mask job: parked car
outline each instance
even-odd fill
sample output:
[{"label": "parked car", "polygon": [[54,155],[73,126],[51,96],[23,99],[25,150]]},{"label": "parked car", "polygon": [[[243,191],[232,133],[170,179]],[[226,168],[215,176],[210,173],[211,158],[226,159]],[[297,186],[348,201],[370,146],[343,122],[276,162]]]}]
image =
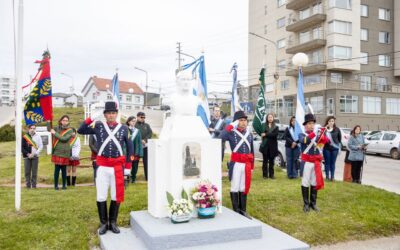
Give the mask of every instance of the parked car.
[{"label": "parked car", "polygon": [[382,132],[378,130],[379,131],[364,131],[360,132],[365,136],[363,137],[368,138],[377,133]]},{"label": "parked car", "polygon": [[368,144],[366,152],[369,153],[389,155],[394,159],[400,159],[400,134],[399,132],[391,131],[380,131],[365,139]]},{"label": "parked car", "polygon": [[[284,132],[287,127],[287,125],[278,124],[279,129],[278,136],[278,156],[276,156],[275,161],[275,165],[280,167],[281,168],[286,168],[286,157]],[[254,142],[255,159],[261,160],[263,159],[262,155],[259,151],[259,149],[261,142],[261,137],[257,134],[253,134]]]},{"label": "parked car", "polygon": [[349,137],[350,139],[350,134],[352,129],[348,128],[338,128],[340,129],[342,138],[341,137],[342,146],[342,150],[346,148],[348,143]]}]

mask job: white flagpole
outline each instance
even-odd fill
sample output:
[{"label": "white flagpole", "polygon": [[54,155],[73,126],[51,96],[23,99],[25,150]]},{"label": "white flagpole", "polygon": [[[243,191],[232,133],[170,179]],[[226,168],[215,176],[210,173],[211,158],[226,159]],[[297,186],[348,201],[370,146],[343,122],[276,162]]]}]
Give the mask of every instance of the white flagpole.
[{"label": "white flagpole", "polygon": [[[18,13],[18,33],[17,40],[13,40],[17,50],[16,57],[16,109],[15,132],[16,139],[15,162],[15,208],[19,212],[21,204],[21,156],[22,124],[22,99],[23,65],[23,0],[19,0]],[[15,30],[15,24],[14,27]]]}]

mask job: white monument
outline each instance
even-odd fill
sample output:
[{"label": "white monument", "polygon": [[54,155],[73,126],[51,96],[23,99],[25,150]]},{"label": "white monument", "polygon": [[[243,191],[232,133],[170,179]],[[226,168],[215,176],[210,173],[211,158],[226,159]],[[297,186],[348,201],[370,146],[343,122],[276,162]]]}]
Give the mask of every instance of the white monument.
[{"label": "white monument", "polygon": [[159,218],[168,216],[167,206],[166,191],[170,192],[175,198],[179,198],[183,187],[189,195],[191,190],[200,180],[205,179],[211,181],[218,188],[220,197],[222,197],[221,174],[221,143],[219,139],[212,139],[208,131],[200,117],[196,116],[197,107],[200,100],[192,94],[192,87],[193,79],[191,73],[180,72],[177,77],[177,93],[172,97],[171,110],[171,116],[166,119],[160,134],[159,139],[149,140],[148,145],[149,154],[148,177],[148,211],[153,216]]}]

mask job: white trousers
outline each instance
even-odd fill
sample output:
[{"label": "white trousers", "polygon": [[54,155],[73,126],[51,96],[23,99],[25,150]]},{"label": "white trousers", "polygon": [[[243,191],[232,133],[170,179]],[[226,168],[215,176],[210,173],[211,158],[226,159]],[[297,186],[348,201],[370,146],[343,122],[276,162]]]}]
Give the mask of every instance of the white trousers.
[{"label": "white trousers", "polygon": [[244,192],[245,190],[245,163],[238,163],[236,162],[233,167],[232,177],[231,182],[231,192]]},{"label": "white trousers", "polygon": [[111,189],[111,200],[116,200],[116,184],[115,179],[114,168],[110,167],[100,166],[98,166],[96,179],[97,199],[98,202],[103,202],[107,200],[109,186]]},{"label": "white trousers", "polygon": [[305,161],[304,167],[302,181],[302,186],[307,187],[312,186],[316,186],[316,182],[315,167],[314,163],[306,162]]}]

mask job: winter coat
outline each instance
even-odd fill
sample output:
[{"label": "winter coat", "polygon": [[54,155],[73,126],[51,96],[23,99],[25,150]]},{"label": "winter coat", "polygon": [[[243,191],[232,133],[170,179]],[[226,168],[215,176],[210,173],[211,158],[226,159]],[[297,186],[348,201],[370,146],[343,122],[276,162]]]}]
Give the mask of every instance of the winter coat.
[{"label": "winter coat", "polygon": [[[58,140],[58,143],[53,147],[53,151],[52,155],[60,157],[69,158],[71,157],[71,148],[69,142],[74,132],[74,130],[70,128],[66,128],[64,129],[59,126],[55,128],[56,133],[54,135],[54,141]],[[68,130],[69,131],[64,134],[62,133],[66,130]]]},{"label": "winter coat", "polygon": [[270,155],[270,157],[276,157],[278,154],[278,142],[277,140],[279,129],[277,126],[270,132],[268,132],[268,128],[266,127],[269,125],[264,124],[263,126],[263,130],[265,134],[267,135],[262,138],[262,142],[259,150],[260,150],[261,153]]},{"label": "winter coat", "polygon": [[351,135],[347,146],[350,151],[350,153],[348,159],[348,160],[353,161],[363,161],[364,159],[364,152],[362,148],[359,147],[365,143],[364,136],[361,134],[360,134],[356,137],[352,136]]}]

